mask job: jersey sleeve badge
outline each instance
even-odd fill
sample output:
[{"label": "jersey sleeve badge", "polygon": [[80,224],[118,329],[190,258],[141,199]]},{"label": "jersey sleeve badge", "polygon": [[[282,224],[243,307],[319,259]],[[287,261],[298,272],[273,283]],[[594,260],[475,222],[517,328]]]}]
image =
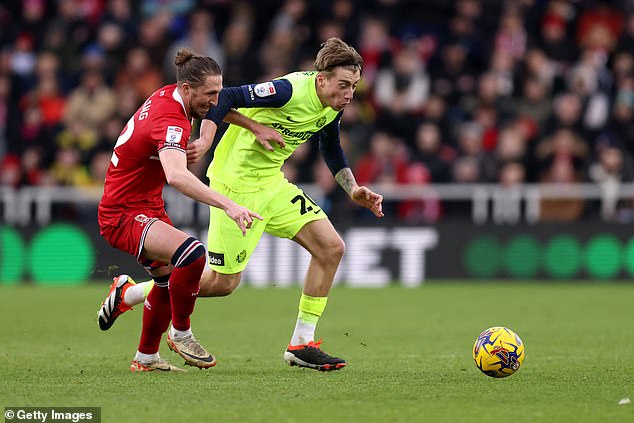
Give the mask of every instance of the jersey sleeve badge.
[{"label": "jersey sleeve badge", "polygon": [[164,147],[181,147],[180,143],[182,138],[183,132],[183,128],[176,126],[168,126],[167,128],[165,140]]},{"label": "jersey sleeve badge", "polygon": [[268,82],[262,83],[255,85],[254,90],[255,94],[259,97],[267,97],[276,94],[276,90],[274,85],[273,82]]}]

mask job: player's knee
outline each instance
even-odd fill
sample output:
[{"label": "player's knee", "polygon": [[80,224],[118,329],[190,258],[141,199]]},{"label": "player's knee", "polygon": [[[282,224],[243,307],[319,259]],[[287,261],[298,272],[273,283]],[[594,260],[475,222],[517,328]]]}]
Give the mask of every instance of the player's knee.
[{"label": "player's knee", "polygon": [[171,260],[171,264],[176,268],[183,267],[199,262],[202,267],[204,268],[206,252],[205,246],[193,237],[190,237],[178,247]]},{"label": "player's knee", "polygon": [[214,289],[214,296],[227,296],[231,294],[235,289],[238,285],[228,281],[222,281],[217,284]]},{"label": "player's knee", "polygon": [[329,240],[323,246],[319,251],[317,259],[324,262],[334,264],[338,264],[341,260],[345,252],[345,243],[341,237],[337,237]]},{"label": "player's knee", "polygon": [[240,282],[241,278],[241,274],[229,275],[222,275],[212,271],[212,276],[201,281],[200,291],[199,296],[208,297],[228,296],[236,289]]},{"label": "player's knee", "polygon": [[343,239],[339,237],[333,246],[333,253],[339,260],[344,256],[345,252],[345,247],[346,249],[345,243]]}]

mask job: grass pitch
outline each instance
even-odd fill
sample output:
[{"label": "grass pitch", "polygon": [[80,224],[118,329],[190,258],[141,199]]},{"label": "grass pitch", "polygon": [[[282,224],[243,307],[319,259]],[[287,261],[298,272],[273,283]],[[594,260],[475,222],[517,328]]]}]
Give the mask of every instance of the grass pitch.
[{"label": "grass pitch", "polygon": [[[0,406],[102,406],[102,422],[305,422],[478,422],[482,421],[547,422],[634,422],[634,404],[618,405],[623,398],[634,399],[634,286],[619,284],[452,283],[432,282],[419,289],[392,288],[372,290],[334,288],[316,336],[324,336],[324,350],[347,359],[350,365],[341,371],[325,373],[288,367],[281,359],[294,325],[299,289],[240,289],[228,298],[199,299],[193,322],[195,334],[218,358],[218,366],[208,370],[191,369],[185,374],[133,374],[127,369],[140,336],[141,306],[121,318],[109,332],[100,332],[96,323],[96,310],[107,290],[107,283],[71,288],[21,286],[0,288],[0,315],[3,329],[0,347]],[[483,329],[496,325],[508,326],[519,334],[526,346],[526,359],[517,374],[505,379],[491,379],[480,373],[470,357],[474,340]],[[162,343],[161,354],[176,365],[183,362]]]}]

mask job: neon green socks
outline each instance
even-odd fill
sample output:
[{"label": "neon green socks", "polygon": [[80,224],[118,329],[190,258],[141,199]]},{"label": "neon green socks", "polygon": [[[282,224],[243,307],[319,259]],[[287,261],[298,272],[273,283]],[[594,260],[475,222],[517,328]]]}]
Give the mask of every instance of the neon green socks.
[{"label": "neon green socks", "polygon": [[291,341],[291,345],[302,345],[314,340],[314,336],[316,325],[326,306],[327,302],[327,297],[312,297],[302,293],[300,300],[298,317],[295,329]]}]

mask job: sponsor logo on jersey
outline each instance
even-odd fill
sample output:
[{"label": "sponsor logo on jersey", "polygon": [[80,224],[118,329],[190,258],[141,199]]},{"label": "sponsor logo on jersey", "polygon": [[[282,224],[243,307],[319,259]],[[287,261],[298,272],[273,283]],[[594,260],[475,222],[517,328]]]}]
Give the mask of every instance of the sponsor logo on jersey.
[{"label": "sponsor logo on jersey", "polygon": [[180,142],[183,134],[183,129],[177,126],[168,126],[167,128],[165,142],[165,146],[180,146]]},{"label": "sponsor logo on jersey", "polygon": [[287,138],[293,138],[298,139],[302,141],[306,141],[316,133],[308,131],[292,131],[286,128],[278,123],[272,123],[271,126],[279,132],[283,137]]},{"label": "sponsor logo on jersey", "polygon": [[254,90],[255,94],[259,97],[267,97],[275,94],[276,92],[275,87],[273,83],[269,81],[269,82],[262,83],[255,85]]},{"label": "sponsor logo on jersey", "polygon": [[326,117],[324,116],[320,118],[316,123],[317,128],[319,128],[323,127],[326,121]]},{"label": "sponsor logo on jersey", "polygon": [[223,266],[225,265],[224,254],[222,253],[217,253],[209,251],[208,253],[209,257],[209,263],[212,265]]}]

